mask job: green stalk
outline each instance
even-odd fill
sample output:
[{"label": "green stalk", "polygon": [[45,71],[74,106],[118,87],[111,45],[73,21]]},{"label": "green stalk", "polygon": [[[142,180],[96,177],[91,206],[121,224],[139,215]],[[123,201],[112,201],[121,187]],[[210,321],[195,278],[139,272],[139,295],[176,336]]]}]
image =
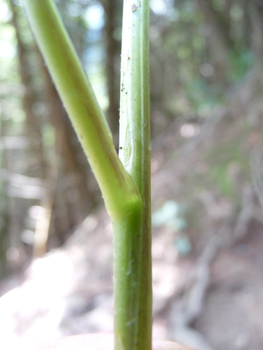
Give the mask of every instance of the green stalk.
[{"label": "green stalk", "polygon": [[148,46],[149,0],[124,1],[122,64],[122,90],[121,105],[120,160],[116,154],[108,126],[90,85],[55,7],[51,0],[23,0],[28,18],[39,46],[57,89],[65,106],[101,189],[107,209],[112,219],[114,232],[114,283],[115,305],[115,350],[151,350],[152,297],[151,282],[151,226],[150,203],[150,132],[149,109],[149,59]]},{"label": "green stalk", "polygon": [[126,169],[131,175],[140,192],[142,200],[142,207],[128,216],[126,220],[114,223],[115,273],[115,350],[150,350],[152,334],[152,287],[151,264],[151,215],[150,152],[150,117],[149,84],[149,0],[133,1],[124,1],[121,73],[121,97],[120,120],[120,157]]},{"label": "green stalk", "polygon": [[119,220],[128,211],[132,208],[140,203],[140,196],[132,178],[126,172],[116,153],[109,128],[86,75],[85,74],[55,6],[51,0],[23,0],[24,7],[26,11],[32,29],[51,75],[85,152],[101,189],[108,212],[113,220]]}]

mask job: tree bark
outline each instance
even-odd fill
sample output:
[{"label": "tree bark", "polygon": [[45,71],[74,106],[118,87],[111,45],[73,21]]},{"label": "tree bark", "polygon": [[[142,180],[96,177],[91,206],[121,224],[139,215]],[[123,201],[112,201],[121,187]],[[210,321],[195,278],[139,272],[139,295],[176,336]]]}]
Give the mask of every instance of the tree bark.
[{"label": "tree bark", "polygon": [[19,17],[22,9],[16,5],[10,0],[9,2],[12,13],[12,17],[11,21],[16,33],[18,56],[18,66],[22,84],[24,89],[24,93],[22,99],[22,104],[26,119],[26,125],[25,130],[28,136],[30,148],[30,152],[34,157],[34,162],[35,166],[29,170],[30,175],[36,177],[45,178],[46,166],[47,166],[43,148],[41,129],[37,117],[33,111],[33,106],[36,101],[36,93],[34,87],[33,79],[31,71],[31,67],[29,61],[29,54],[26,43],[24,41],[21,34],[21,29],[19,26]]},{"label": "tree bark", "polygon": [[215,36],[217,39],[216,41],[220,40],[219,41],[226,51],[229,50],[233,50],[235,46],[233,41],[230,36],[230,22],[219,12],[215,10],[212,4],[211,0],[198,0],[198,2],[200,9],[203,13],[207,21],[210,25],[213,31]]},{"label": "tree bark", "polygon": [[105,34],[106,54],[106,70],[107,86],[109,105],[108,104],[107,114],[108,120],[114,139],[115,146],[117,145],[117,141],[119,128],[119,82],[120,78],[119,73],[119,69],[115,69],[118,66],[120,53],[120,43],[115,39],[114,34],[116,27],[117,12],[120,7],[120,3],[119,0],[104,0],[102,3],[105,13],[105,25],[104,30]]}]

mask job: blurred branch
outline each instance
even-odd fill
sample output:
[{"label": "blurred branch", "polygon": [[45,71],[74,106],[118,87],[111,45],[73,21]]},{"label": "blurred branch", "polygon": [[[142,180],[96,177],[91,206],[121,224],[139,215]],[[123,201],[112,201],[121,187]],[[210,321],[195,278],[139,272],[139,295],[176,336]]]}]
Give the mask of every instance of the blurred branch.
[{"label": "blurred branch", "polygon": [[251,154],[251,159],[250,159],[252,175],[252,179],[255,192],[257,196],[262,209],[263,211],[263,145],[261,142],[253,151]]}]

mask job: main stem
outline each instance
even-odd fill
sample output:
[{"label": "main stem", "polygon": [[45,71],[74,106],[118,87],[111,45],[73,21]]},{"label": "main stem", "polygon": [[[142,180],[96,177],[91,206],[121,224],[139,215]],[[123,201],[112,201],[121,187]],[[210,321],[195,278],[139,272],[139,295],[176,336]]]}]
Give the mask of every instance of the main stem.
[{"label": "main stem", "polygon": [[150,203],[150,132],[149,109],[149,62],[148,41],[149,19],[149,0],[124,0],[123,30],[121,98],[120,155],[121,161],[116,154],[109,129],[87,78],[81,66],[71,42],[64,28],[56,8],[51,0],[23,0],[29,21],[54,82],[69,115],[101,189],[107,209],[112,219],[114,231],[115,303],[115,350],[151,350],[152,306],[151,265],[151,226]]},{"label": "main stem", "polygon": [[151,264],[151,204],[150,159],[150,113],[149,90],[149,0],[125,0],[123,14],[123,28],[121,70],[121,97],[120,120],[120,158],[126,170],[132,177],[140,193],[142,201],[140,206],[126,215],[122,220],[113,223],[114,230],[115,270],[115,350],[150,350],[152,334],[152,287]]}]

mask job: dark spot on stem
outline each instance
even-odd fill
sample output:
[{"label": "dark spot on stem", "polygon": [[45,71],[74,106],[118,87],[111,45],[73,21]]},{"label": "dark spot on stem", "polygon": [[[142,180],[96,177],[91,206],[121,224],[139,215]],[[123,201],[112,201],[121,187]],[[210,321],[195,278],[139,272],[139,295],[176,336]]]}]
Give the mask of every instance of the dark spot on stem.
[{"label": "dark spot on stem", "polygon": [[133,3],[132,6],[132,12],[135,12],[136,11],[138,7]]}]

